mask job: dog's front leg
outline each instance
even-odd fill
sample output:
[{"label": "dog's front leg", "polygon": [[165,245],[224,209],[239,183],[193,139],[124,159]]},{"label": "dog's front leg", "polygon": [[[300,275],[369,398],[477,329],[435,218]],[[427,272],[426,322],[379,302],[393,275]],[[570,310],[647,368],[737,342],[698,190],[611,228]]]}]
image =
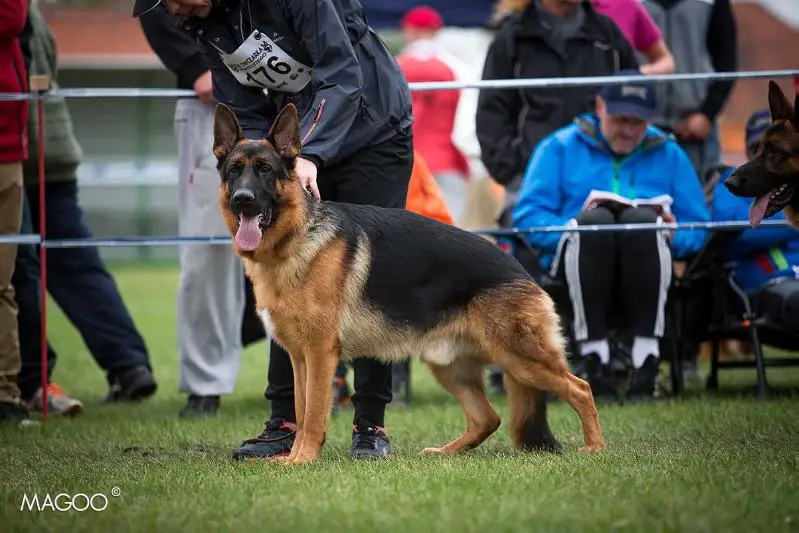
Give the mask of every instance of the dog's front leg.
[{"label": "dog's front leg", "polygon": [[306,392],[306,367],[303,352],[296,350],[290,351],[290,358],[292,365],[294,384],[294,392],[295,414],[297,427],[297,431],[293,445],[289,456],[281,459],[288,463],[295,459],[301,448],[303,437]]},{"label": "dog's front leg", "polygon": [[335,349],[318,347],[315,349],[311,348],[303,354],[305,379],[304,396],[304,409],[303,424],[301,432],[302,438],[296,456],[292,448],[292,464],[299,464],[312,462],[318,459],[326,434],[332,396],[333,380],[339,354]]}]

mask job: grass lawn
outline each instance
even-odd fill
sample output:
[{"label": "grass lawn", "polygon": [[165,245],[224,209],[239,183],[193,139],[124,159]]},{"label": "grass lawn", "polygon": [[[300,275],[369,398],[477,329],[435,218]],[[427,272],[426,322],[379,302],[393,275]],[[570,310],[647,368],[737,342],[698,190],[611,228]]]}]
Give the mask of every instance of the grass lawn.
[{"label": "grass lawn", "polygon": [[[0,437],[0,532],[247,531],[445,532],[490,531],[799,531],[799,400],[789,393],[763,403],[741,393],[754,384],[754,372],[739,369],[721,373],[722,393],[713,396],[694,393],[681,400],[661,401],[648,405],[600,407],[600,419],[610,448],[604,453],[586,456],[576,453],[582,438],[576,414],[559,402],[550,407],[551,427],[568,451],[562,456],[512,454],[504,427],[478,450],[455,458],[420,457],[421,448],[445,443],[465,427],[460,408],[419,365],[415,367],[413,408],[391,408],[387,418],[396,454],[386,462],[354,463],[347,460],[351,411],[334,417],[321,462],[297,468],[258,463],[236,464],[228,459],[233,447],[259,431],[265,417],[266,345],[262,343],[247,350],[242,360],[236,394],[224,399],[217,418],[184,422],[176,417],[186,398],[177,392],[178,370],[174,324],[177,271],[174,267],[115,267],[119,285],[151,351],[160,389],[155,397],[139,405],[104,406],[98,402],[107,390],[105,380],[76,332],[54,305],[49,316],[50,339],[60,357],[54,378],[70,393],[85,402],[85,414],[72,420],[51,418],[46,426],[4,431]],[[110,493],[117,487],[103,512],[19,511],[24,495]],[[769,377],[774,388],[799,385],[799,372],[772,368]],[[493,400],[502,418],[508,413],[504,398]]]}]

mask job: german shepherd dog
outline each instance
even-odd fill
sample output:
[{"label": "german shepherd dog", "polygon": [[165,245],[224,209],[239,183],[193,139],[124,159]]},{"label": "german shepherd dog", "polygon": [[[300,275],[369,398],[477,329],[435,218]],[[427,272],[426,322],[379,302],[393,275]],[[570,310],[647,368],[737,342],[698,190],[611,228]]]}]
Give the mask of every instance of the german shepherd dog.
[{"label": "german shepherd dog", "polygon": [[373,356],[385,362],[398,362],[417,356],[428,365],[438,382],[458,399],[466,414],[467,430],[442,448],[426,448],[423,452],[445,454],[475,448],[497,430],[501,421],[487,399],[483,386],[483,366],[492,363],[502,365],[510,403],[510,435],[518,450],[550,449],[560,451],[561,447],[548,428],[545,406],[545,391],[552,391],[569,404],[581,418],[585,452],[606,447],[590,386],[570,372],[564,356],[564,338],[552,301],[515,259],[482,237],[404,210],[318,201],[302,188],[292,169],[301,149],[297,110],[291,103],[281,110],[264,140],[246,140],[232,110],[219,103],[215,111],[214,148],[221,180],[220,208],[248,277],[252,280],[257,306],[268,333],[288,351],[293,366],[297,433],[291,453],[284,460],[295,465],[317,460],[326,436],[334,373],[339,360]]},{"label": "german shepherd dog", "polygon": [[756,198],[750,209],[750,226],[757,227],[764,218],[768,218],[783,210],[789,223],[794,227],[799,228],[799,94],[793,107],[777,84],[771,80],[769,84],[768,100],[772,124],[765,134],[753,158],[741,166],[726,180],[725,185],[733,195],[746,198]]}]

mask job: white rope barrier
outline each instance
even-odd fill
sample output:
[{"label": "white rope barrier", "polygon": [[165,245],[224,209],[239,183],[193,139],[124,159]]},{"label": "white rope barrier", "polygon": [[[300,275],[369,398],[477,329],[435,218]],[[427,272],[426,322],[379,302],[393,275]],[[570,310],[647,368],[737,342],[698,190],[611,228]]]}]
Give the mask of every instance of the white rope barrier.
[{"label": "white rope barrier", "polygon": [[[415,82],[409,84],[411,91],[430,91],[476,89],[560,88],[590,85],[600,86],[623,84],[642,80],[640,76],[601,76],[597,77],[579,77],[491,80],[483,80],[472,82]],[[67,98],[196,98],[196,93],[190,90],[170,89],[125,88],[65,88],[39,94],[31,93],[0,93],[0,101]],[[657,75],[648,75],[644,77],[648,82],[663,83],[700,80],[719,81],[727,81],[745,79],[769,79],[799,77],[799,69],[777,70]]]}]

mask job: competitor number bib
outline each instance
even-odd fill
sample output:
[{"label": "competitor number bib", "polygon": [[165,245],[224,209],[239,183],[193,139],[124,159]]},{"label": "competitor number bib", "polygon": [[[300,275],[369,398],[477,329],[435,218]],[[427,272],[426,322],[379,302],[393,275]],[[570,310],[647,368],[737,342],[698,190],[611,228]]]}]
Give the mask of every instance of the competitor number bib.
[{"label": "competitor number bib", "polygon": [[293,93],[301,91],[311,80],[312,68],[297,61],[290,56],[265,34],[256,29],[243,44],[230,54],[226,54],[219,49],[221,59],[228,69],[241,84],[249,86],[262,88],[265,92],[270,89]]}]

